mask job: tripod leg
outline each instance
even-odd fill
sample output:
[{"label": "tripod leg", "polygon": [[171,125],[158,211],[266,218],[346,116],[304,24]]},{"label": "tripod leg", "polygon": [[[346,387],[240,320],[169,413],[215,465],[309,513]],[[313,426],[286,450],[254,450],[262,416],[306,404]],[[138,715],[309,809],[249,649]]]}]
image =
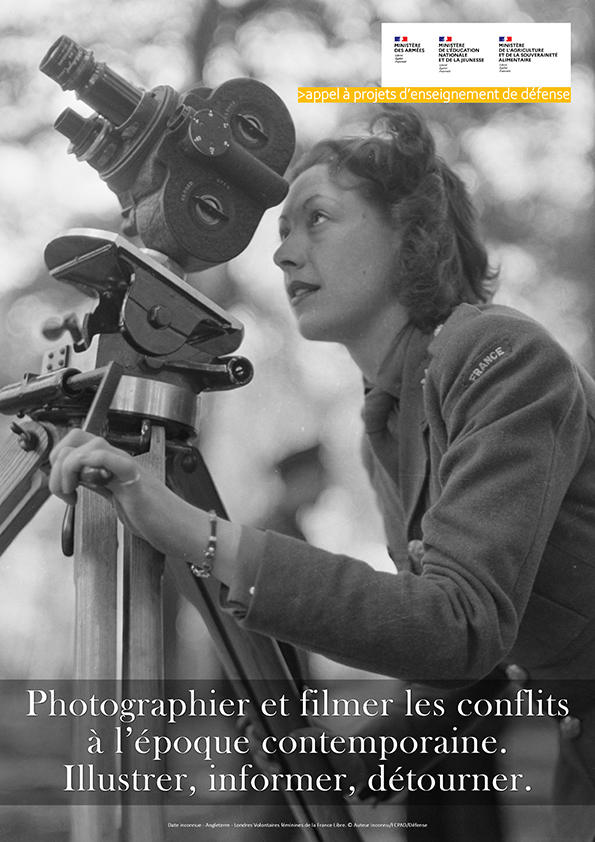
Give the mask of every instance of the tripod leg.
[{"label": "tripod leg", "polygon": [[103,680],[112,679],[117,675],[118,637],[115,621],[117,610],[117,519],[110,503],[87,489],[79,488],[76,514],[75,553],[76,615],[75,642],[75,674],[78,680]]},{"label": "tripod leg", "polygon": [[[16,536],[27,524],[49,496],[47,477],[38,467],[45,461],[54,441],[48,430],[40,424],[30,421],[23,421],[20,426],[21,437],[12,434],[3,444],[0,454],[0,555]],[[29,443],[24,449],[22,443],[25,436],[29,436]]]},{"label": "tripod leg", "polygon": [[[83,695],[118,698],[119,655],[122,663],[122,696],[129,698],[141,697],[158,698],[162,690],[163,672],[163,655],[161,594],[164,558],[146,543],[125,532],[123,543],[123,587],[121,611],[118,602],[118,557],[117,520],[110,504],[103,498],[81,487],[75,521],[76,631],[76,677],[84,682]],[[120,805],[75,804],[73,808],[72,842],[115,842],[119,839]],[[148,799],[146,804],[139,803],[139,794],[135,792],[134,805],[122,800],[121,822],[124,842],[163,842],[165,836],[163,804],[154,804],[154,797]],[[90,757],[86,750],[90,727],[94,728],[102,742],[103,754],[92,757],[96,774],[113,772],[115,749],[113,724],[103,717],[91,721],[83,717],[75,722],[75,760],[87,767]],[[159,476],[165,477],[165,433],[158,427],[152,430],[150,453],[138,457]],[[155,773],[155,764],[141,755],[122,755],[122,772]],[[122,652],[118,645],[122,634]],[[136,682],[143,682],[137,690]]]},{"label": "tripod leg", "polygon": [[[164,557],[145,542],[125,532],[124,542],[123,625],[123,693],[125,697],[160,698],[163,688],[163,672],[162,582],[164,569]],[[123,837],[126,842],[162,842],[165,838],[164,812],[163,803],[155,803],[156,793],[147,794],[146,803],[142,803],[142,793],[134,793],[134,804],[126,804],[126,792],[123,796]],[[165,482],[165,430],[154,426],[151,431],[150,452],[137,457],[143,465]],[[130,773],[135,770],[141,773],[165,773],[165,768],[156,769],[158,765],[149,756],[136,754],[132,758],[130,754],[123,755],[123,771]],[[145,723],[153,735],[157,736],[156,719]],[[135,724],[135,732],[141,732],[144,724],[139,718]]]},{"label": "tripod leg", "polygon": [[[213,578],[196,580],[187,565],[174,562],[169,566],[179,589],[197,608],[208,629],[222,664],[238,695],[252,700],[253,723],[263,734],[270,734],[279,739],[308,725],[308,720],[299,714],[299,691],[276,641],[270,638],[241,629],[231,617],[220,609],[222,586]],[[286,790],[285,798],[297,821],[303,825],[302,835],[309,842],[362,842],[359,833],[353,826],[350,813],[341,795],[335,792],[319,792],[313,800],[306,793]],[[196,450],[194,462],[186,465],[178,453],[168,466],[168,485],[180,496],[197,507],[216,510],[219,516],[224,517],[225,511],[214,484],[200,454]],[[274,757],[284,773],[296,774],[333,776],[334,772],[325,755],[291,755]],[[289,704],[288,716],[268,717],[259,715],[264,699],[278,697],[281,689]]]},{"label": "tripod leg", "polygon": [[[76,590],[75,649],[75,673],[78,690],[83,698],[90,698],[94,693],[99,699],[106,695],[107,679],[114,679],[117,674],[118,649],[117,612],[117,518],[108,501],[86,489],[80,487],[75,520],[75,586]],[[112,772],[115,750],[113,725],[104,717],[92,719],[81,717],[74,721],[74,762],[86,765],[92,760],[97,772]],[[72,810],[72,842],[115,842],[118,838],[119,815],[117,806],[85,803],[75,803]],[[86,751],[90,728],[94,728],[102,740],[104,754],[91,756]]]},{"label": "tripod leg", "polygon": [[[154,686],[148,689],[160,692],[163,679],[163,647],[161,591],[164,568],[164,557],[144,541],[126,532],[124,540],[124,637],[123,670],[124,679],[131,681],[140,680],[154,682]],[[149,452],[135,458],[164,482],[165,478],[165,430],[161,427],[153,427],[151,433],[151,447]]]}]

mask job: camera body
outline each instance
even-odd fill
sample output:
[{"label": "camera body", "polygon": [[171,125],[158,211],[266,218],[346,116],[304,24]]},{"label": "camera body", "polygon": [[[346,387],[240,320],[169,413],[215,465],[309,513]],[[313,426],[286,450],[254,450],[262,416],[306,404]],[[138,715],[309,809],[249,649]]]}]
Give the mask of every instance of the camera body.
[{"label": "camera body", "polygon": [[196,87],[182,95],[165,85],[146,92],[123,79],[106,65],[95,61],[92,52],[63,35],[49,50],[39,69],[98,112],[87,119],[68,108],[57,119],[55,127],[71,141],[70,151],[80,160],[90,164],[118,197],[126,220],[125,233],[139,235],[145,246],[165,254],[189,272],[200,270],[230,260],[247,246],[265,210],[281,202],[289,189],[283,176],[295,149],[295,134],[292,120],[283,102],[267,85],[252,79],[234,79],[214,89]]}]

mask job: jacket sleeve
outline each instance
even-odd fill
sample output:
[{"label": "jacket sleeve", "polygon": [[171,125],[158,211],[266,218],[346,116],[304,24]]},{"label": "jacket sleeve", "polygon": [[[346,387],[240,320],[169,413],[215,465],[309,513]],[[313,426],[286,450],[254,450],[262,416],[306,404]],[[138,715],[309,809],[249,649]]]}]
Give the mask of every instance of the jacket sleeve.
[{"label": "jacket sleeve", "polygon": [[514,643],[544,548],[566,491],[588,448],[585,399],[574,363],[546,332],[531,321],[483,314],[471,307],[474,315],[452,330],[427,372],[426,393],[435,502],[422,520],[424,550],[422,575],[381,573],[354,559],[327,553],[273,533],[266,534],[252,602],[244,621],[246,626],[353,666],[385,674],[432,684],[472,682],[488,674],[506,655]]}]

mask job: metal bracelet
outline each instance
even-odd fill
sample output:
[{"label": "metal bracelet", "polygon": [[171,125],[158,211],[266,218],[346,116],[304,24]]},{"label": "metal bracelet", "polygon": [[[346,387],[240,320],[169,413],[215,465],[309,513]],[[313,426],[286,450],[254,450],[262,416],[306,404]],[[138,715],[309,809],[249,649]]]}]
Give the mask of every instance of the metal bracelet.
[{"label": "metal bracelet", "polygon": [[213,509],[208,512],[210,525],[210,535],[208,544],[204,552],[204,562],[199,565],[191,564],[190,568],[193,575],[198,578],[206,578],[210,577],[216,553],[217,541],[217,514]]}]

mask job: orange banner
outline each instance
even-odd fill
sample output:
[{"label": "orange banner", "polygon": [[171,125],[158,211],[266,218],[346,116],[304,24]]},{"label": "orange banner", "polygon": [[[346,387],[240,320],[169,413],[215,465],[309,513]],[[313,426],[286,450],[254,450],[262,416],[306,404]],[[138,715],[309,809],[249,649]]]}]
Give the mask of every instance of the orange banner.
[{"label": "orange banner", "polygon": [[298,87],[298,103],[305,103],[421,103],[425,102],[444,103],[467,103],[472,102],[515,103],[524,104],[532,102],[548,102],[569,103],[571,99],[571,87],[488,87],[484,88],[412,87]]}]

